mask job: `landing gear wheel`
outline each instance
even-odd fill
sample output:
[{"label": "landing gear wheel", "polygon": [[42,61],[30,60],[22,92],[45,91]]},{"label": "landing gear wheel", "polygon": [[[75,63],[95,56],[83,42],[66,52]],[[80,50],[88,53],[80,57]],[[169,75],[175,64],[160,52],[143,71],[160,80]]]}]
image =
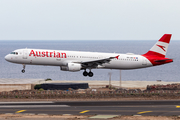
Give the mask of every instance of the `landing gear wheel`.
[{"label": "landing gear wheel", "polygon": [[23,68],[21,72],[24,73],[25,71],[25,64],[23,64]]},{"label": "landing gear wheel", "polygon": [[24,69],[20,72],[24,73],[26,71]]},{"label": "landing gear wheel", "polygon": [[84,76],[87,76],[88,74],[87,70],[86,72],[85,70],[83,73]]},{"label": "landing gear wheel", "polygon": [[89,72],[88,74],[90,78],[91,77],[93,76],[93,72]]}]

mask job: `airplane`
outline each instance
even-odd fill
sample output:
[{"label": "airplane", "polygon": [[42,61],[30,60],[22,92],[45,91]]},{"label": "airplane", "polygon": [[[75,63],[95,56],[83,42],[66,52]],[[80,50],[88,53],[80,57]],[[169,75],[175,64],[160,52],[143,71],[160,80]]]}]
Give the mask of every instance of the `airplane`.
[{"label": "airplane", "polygon": [[[173,62],[173,59],[167,58],[165,57],[171,37],[171,34],[164,34],[154,46],[146,53],[141,55],[137,55],[130,53],[125,54],[115,53],[109,53],[91,52],[69,51],[61,50],[57,50],[35,49],[18,49],[13,51],[9,54],[4,57],[6,61],[23,65],[22,73],[26,72],[25,71],[25,66],[28,65],[37,65],[60,66],[60,70],[65,71],[75,72],[77,71],[84,70],[83,75],[86,76],[92,77],[93,75],[92,69],[117,69],[121,70],[136,69],[150,67],[164,64]],[[89,72],[86,71],[88,68]]]}]

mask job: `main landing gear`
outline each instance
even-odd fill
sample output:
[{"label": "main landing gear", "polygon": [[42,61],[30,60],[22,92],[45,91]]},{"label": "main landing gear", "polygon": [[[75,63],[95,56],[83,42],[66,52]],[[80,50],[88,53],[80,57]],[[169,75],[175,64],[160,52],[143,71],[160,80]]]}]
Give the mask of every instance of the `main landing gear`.
[{"label": "main landing gear", "polygon": [[85,70],[83,73],[84,76],[87,76],[92,77],[93,76],[93,72],[91,72],[91,69],[89,73]]},{"label": "main landing gear", "polygon": [[23,68],[21,72],[24,73],[25,71],[25,65],[23,63]]}]

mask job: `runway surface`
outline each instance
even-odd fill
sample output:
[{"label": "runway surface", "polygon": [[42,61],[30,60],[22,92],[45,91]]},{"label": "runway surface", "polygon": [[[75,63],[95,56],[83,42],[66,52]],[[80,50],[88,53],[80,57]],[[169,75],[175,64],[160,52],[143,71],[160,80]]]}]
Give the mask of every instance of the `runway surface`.
[{"label": "runway surface", "polygon": [[54,101],[46,102],[0,102],[0,114],[5,114],[9,113],[16,114],[40,114],[59,115],[65,114],[80,115],[95,115],[99,114],[104,115],[144,115],[165,116],[169,116],[180,115],[180,101],[175,101],[177,100],[171,101],[173,100],[169,101],[88,101],[68,102],[52,102]]}]

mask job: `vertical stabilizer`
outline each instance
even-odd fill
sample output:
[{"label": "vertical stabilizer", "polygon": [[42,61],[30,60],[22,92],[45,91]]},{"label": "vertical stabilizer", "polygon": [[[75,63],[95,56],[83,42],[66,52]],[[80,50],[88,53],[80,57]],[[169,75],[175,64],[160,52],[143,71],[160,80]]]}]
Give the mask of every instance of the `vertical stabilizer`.
[{"label": "vertical stabilizer", "polygon": [[165,57],[166,55],[166,54],[168,47],[171,37],[171,34],[164,34],[154,46],[145,54],[143,55],[148,56],[152,56]]}]

